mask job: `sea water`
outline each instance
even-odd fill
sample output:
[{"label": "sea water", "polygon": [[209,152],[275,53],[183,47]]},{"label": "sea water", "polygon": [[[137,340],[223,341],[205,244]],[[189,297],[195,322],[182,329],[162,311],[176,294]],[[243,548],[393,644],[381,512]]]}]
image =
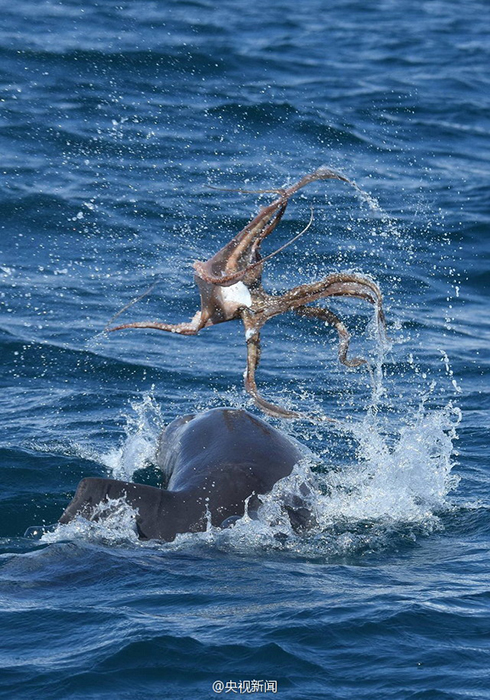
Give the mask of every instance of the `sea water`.
[{"label": "sea water", "polygon": [[[348,0],[263,3],[190,1],[140,2],[21,0],[1,7],[0,220],[1,483],[0,534],[0,692],[4,698],[69,699],[272,697],[287,699],[445,699],[490,698],[489,471],[488,175],[490,7],[485,1],[424,0],[370,3]],[[263,190],[284,187],[322,166],[342,171],[359,189],[334,181],[312,183],[293,198],[279,227],[263,247],[267,255],[312,223],[303,236],[265,264],[263,285],[272,294],[341,270],[370,276],[383,289],[387,337],[379,334],[372,307],[361,300],[336,299],[328,303],[352,333],[350,356],[367,357],[371,370],[339,365],[335,330],[313,320],[286,314],[267,323],[257,380],[264,397],[296,411],[337,421],[270,421],[304,446],[304,458],[265,498],[256,519],[246,515],[232,527],[179,536],[172,544],[137,540],[134,512],[124,501],[112,505],[109,518],[97,523],[78,518],[33,540],[22,536],[29,526],[55,524],[83,476],[101,476],[158,484],[154,459],[158,432],[175,417],[219,406],[245,408],[261,415],[242,388],[246,338],[239,322],[209,328],[194,338],[143,330],[103,333],[108,321],[128,303],[119,320],[188,321],[200,306],[191,264],[217,252],[273,195],[218,190]],[[300,534],[290,528],[286,505],[307,484],[313,528]]]}]

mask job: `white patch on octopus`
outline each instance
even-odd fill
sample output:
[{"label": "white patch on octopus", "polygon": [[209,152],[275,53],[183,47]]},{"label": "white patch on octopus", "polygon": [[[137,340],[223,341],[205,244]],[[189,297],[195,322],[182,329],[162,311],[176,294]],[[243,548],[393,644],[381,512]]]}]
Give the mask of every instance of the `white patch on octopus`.
[{"label": "white patch on octopus", "polygon": [[222,298],[226,302],[234,303],[238,306],[243,307],[243,306],[251,308],[252,304],[252,301],[249,289],[247,287],[242,281],[240,281],[228,287],[221,287]]}]

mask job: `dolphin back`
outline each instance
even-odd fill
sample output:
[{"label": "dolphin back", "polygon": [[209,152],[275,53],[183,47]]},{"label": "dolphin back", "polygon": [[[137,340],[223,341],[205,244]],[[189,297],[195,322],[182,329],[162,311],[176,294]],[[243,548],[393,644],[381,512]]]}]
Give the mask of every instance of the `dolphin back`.
[{"label": "dolphin back", "polygon": [[178,533],[204,531],[209,518],[214,526],[219,526],[230,519],[243,516],[248,498],[249,508],[256,509],[260,503],[257,496],[269,492],[277,481],[289,474],[302,455],[297,444],[268,424],[243,410],[215,409],[205,413],[179,418],[168,426],[160,438],[157,453],[157,459],[163,473],[166,489],[105,478],[85,478],[80,483],[73,499],[60,518],[60,523],[68,523],[78,515],[94,520],[101,520],[108,509],[98,507],[105,502],[110,510],[110,501],[123,498],[137,511],[136,526],[140,538],[172,541]]}]

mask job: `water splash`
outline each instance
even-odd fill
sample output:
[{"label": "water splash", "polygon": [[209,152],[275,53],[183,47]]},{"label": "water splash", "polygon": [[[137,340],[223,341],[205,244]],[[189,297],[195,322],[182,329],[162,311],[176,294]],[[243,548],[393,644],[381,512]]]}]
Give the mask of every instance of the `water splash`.
[{"label": "water splash", "polygon": [[[416,415],[394,434],[384,429],[374,410],[370,410],[362,422],[348,427],[357,442],[357,454],[350,464],[340,467],[337,463],[320,464],[315,455],[306,456],[294,469],[291,475],[277,482],[271,492],[261,497],[262,504],[256,514],[247,514],[225,531],[208,524],[206,532],[179,534],[173,543],[144,543],[138,540],[135,525],[136,512],[121,499],[100,505],[97,514],[101,519],[95,522],[79,517],[67,525],[61,525],[41,538],[43,543],[80,539],[107,544],[179,549],[199,545],[241,553],[274,549],[309,556],[357,556],[367,551],[377,551],[395,546],[402,539],[411,541],[442,528],[440,516],[450,505],[448,496],[458,483],[458,477],[453,475],[453,444],[461,415],[459,409],[449,404],[440,410],[428,410],[426,406],[428,394],[422,398]],[[151,395],[131,407],[135,412],[128,424],[125,444],[112,454],[112,473],[129,480],[137,467],[143,463],[155,446],[154,438],[161,411]],[[308,530],[294,529],[288,514],[299,499],[309,512],[311,526]]]},{"label": "water splash", "polygon": [[154,399],[152,391],[140,400],[130,403],[132,411],[124,416],[126,421],[125,430],[126,436],[120,446],[100,456],[100,460],[108,469],[110,478],[125,480],[131,480],[135,472],[143,468],[153,461],[157,444],[157,439],[165,424],[161,408]]},{"label": "water splash", "polygon": [[381,206],[377,198],[376,198],[358,186],[355,182],[351,181],[350,183],[354,189],[360,201],[368,206],[369,210],[379,218],[382,226],[380,233],[381,237],[393,237],[399,240],[402,240],[402,234],[397,227],[395,222]]},{"label": "water splash", "polygon": [[139,542],[136,525],[137,510],[133,509],[122,497],[118,499],[109,499],[97,505],[94,511],[94,519],[90,520],[78,515],[68,524],[58,524],[54,530],[44,533],[40,540],[41,544],[50,544],[58,542],[79,540],[112,546],[123,545],[137,545]]},{"label": "water splash", "polygon": [[352,431],[358,441],[358,462],[339,479],[337,475],[325,478],[332,490],[330,509],[354,520],[375,519],[387,522],[423,522],[431,519],[438,510],[446,508],[446,495],[459,483],[457,477],[451,476],[452,465],[453,442],[456,437],[456,428],[461,419],[461,412],[450,404],[441,410],[428,411],[422,402],[414,419],[402,427],[392,446],[389,445],[389,436],[383,433],[374,414],[370,412],[361,424],[352,427]]},{"label": "water splash", "polygon": [[367,364],[370,375],[372,384],[371,407],[377,407],[382,398],[386,392],[383,382],[384,377],[383,368],[387,355],[393,349],[393,344],[386,332],[386,328],[380,317],[380,310],[377,306],[374,318],[370,322],[367,329],[368,337],[374,338],[374,358]]},{"label": "water splash", "polygon": [[[378,551],[398,544],[400,540],[411,541],[442,528],[440,516],[449,507],[448,494],[457,486],[459,478],[452,474],[453,443],[461,416],[459,409],[450,405],[438,411],[426,411],[422,404],[416,418],[401,429],[392,447],[389,437],[383,433],[372,413],[353,430],[359,444],[357,461],[340,470],[336,464],[324,465],[320,473],[311,472],[316,465],[307,459],[297,465],[290,476],[277,483],[269,494],[261,497],[262,503],[256,519],[245,516],[226,532],[211,528],[199,537],[209,544],[239,552],[273,548],[308,555],[340,556],[361,554],[367,551]],[[302,498],[310,512],[314,526],[307,532],[299,533],[294,530],[288,517],[288,508],[298,495]]]}]

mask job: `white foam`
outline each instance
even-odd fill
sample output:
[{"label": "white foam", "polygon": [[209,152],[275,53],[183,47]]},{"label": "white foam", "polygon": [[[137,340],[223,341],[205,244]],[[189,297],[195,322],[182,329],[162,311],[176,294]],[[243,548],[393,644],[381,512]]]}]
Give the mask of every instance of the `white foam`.
[{"label": "white foam", "polygon": [[130,544],[135,545],[139,543],[136,525],[137,510],[133,509],[123,498],[110,499],[101,503],[95,508],[94,517],[100,520],[89,520],[79,515],[74,518],[69,524],[58,524],[54,531],[45,533],[40,540],[43,543],[52,543],[70,540],[92,541],[111,545],[124,544]]}]

